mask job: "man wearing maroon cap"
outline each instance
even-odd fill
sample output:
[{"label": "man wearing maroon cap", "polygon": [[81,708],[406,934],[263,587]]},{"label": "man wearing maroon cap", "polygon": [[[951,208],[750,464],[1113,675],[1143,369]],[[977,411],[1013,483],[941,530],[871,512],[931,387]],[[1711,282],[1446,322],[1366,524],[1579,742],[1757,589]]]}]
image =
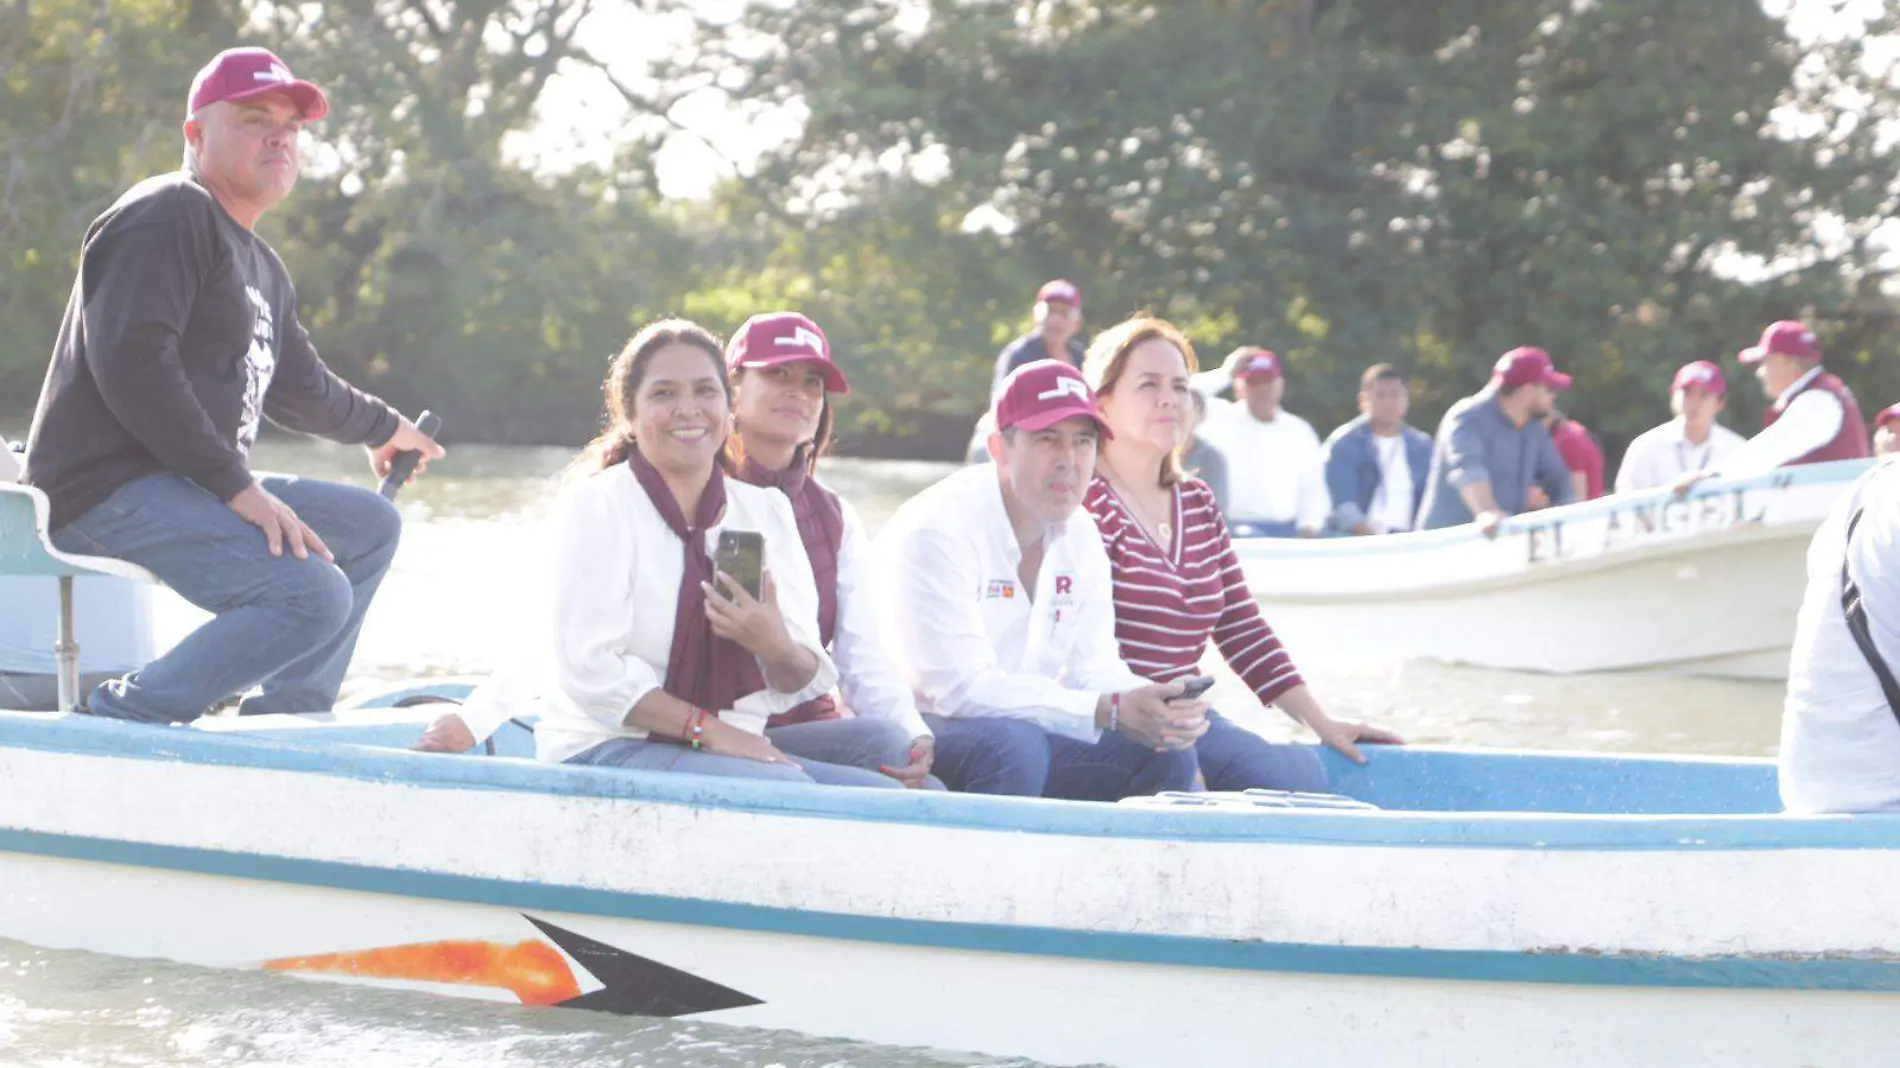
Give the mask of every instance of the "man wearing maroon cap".
[{"label": "man wearing maroon cap", "polygon": [[1181,698],[1183,683],[1150,684],[1122,661],[1116,636],[1112,572],[1094,520],[1081,506],[1094,472],[1097,443],[1109,434],[1082,373],[1060,361],[1038,361],[1011,373],[995,407],[996,426],[987,443],[994,464],[964,468],[904,504],[876,540],[884,627],[937,741],[934,770],[952,790],[1101,801],[1191,787],[1199,771],[1193,743],[1207,730],[1205,702]]},{"label": "man wearing maroon cap", "polygon": [[1551,505],[1565,505],[1575,500],[1574,481],[1543,420],[1553,411],[1555,393],[1571,386],[1571,377],[1555,371],[1549,356],[1541,349],[1523,347],[1506,352],[1496,363],[1489,385],[1478,393],[1457,402],[1446,412],[1437,435],[1426,497],[1421,506],[1419,529],[1434,529],[1475,522],[1488,537],[1495,534],[1501,519],[1528,510],[1532,487],[1539,487]]},{"label": "man wearing maroon cap", "polygon": [[1624,493],[1671,486],[1684,476],[1725,462],[1744,443],[1742,437],[1716,421],[1726,401],[1726,378],[1718,364],[1703,359],[1679,368],[1671,384],[1670,403],[1675,419],[1640,434],[1629,445],[1615,479],[1615,492]]},{"label": "man wearing maroon cap", "polygon": [[400,450],[439,458],[443,450],[385,403],[349,386],[326,368],[298,320],[295,290],[282,262],[252,228],[296,184],[302,124],[327,112],[323,94],[263,49],[239,48],[219,54],[195,77],[186,108],[184,170],[137,184],[93,222],[83,238],[80,273],[60,328],[29,438],[25,479],[49,495],[54,543],[68,551],[123,558],[146,568],[215,618],[144,669],[96,687],[89,702],[94,714],[154,722],[191,721],[225,698],[262,684],[242,712],[308,712],[330,708],[343,679],[367,607],[393,556],[401,524],[390,503],[368,490],[314,481],[252,475],[247,457],[265,415],[289,429],[367,446],[375,473],[385,475]]},{"label": "man wearing maroon cap", "polygon": [[1894,404],[1880,411],[1876,417],[1876,430],[1873,446],[1875,456],[1884,456],[1900,453],[1900,404]]},{"label": "man wearing maroon cap", "polygon": [[1675,486],[1680,495],[1704,478],[1715,476],[1744,477],[1763,474],[1783,466],[1866,458],[1872,455],[1867,426],[1853,394],[1841,380],[1824,369],[1815,331],[1798,321],[1784,320],[1767,326],[1757,344],[1741,351],[1737,357],[1744,366],[1751,366],[1771,403],[1764,413],[1763,428],[1720,467],[1684,475]]},{"label": "man wearing maroon cap", "polygon": [[1031,332],[1011,342],[998,356],[994,367],[991,396],[993,403],[1000,394],[1003,383],[1010,373],[1025,365],[1039,360],[1064,359],[1073,367],[1080,368],[1086,348],[1079,334],[1083,323],[1081,295],[1077,286],[1064,278],[1046,282],[1038,291],[1033,311],[1034,326]]}]

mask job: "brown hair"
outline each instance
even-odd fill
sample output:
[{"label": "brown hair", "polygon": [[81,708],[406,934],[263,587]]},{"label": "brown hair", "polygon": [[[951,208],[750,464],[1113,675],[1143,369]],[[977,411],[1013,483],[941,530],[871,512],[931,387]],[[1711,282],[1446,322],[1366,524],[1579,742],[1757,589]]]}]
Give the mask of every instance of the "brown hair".
[{"label": "brown hair", "polygon": [[[1181,330],[1170,322],[1150,315],[1138,314],[1104,331],[1096,337],[1088,349],[1083,364],[1083,374],[1100,397],[1112,394],[1125,369],[1129,355],[1136,347],[1150,340],[1162,340],[1176,348],[1183,357],[1187,372],[1191,375],[1199,369],[1193,345]],[[1164,456],[1158,476],[1161,486],[1173,487],[1187,477],[1182,465],[1179,446]]]},{"label": "brown hair", "polygon": [[1383,380],[1393,380],[1403,383],[1408,383],[1408,376],[1394,365],[1389,363],[1377,363],[1367,368],[1360,378],[1360,391],[1369,392],[1376,382]]},{"label": "brown hair", "polygon": [[[603,386],[605,401],[602,431],[582,451],[568,467],[569,476],[585,476],[625,462],[637,450],[631,425],[635,398],[646,377],[647,369],[656,353],[669,345],[680,344],[702,349],[712,361],[725,388],[729,409],[732,401],[731,385],[724,376],[723,348],[719,339],[704,327],[685,319],[665,319],[650,324],[635,333],[613,360]],[[722,468],[728,464],[723,451],[719,455]]]},{"label": "brown hair", "polygon": [[[819,458],[828,453],[833,443],[834,414],[828,389],[821,402],[821,409],[813,440],[800,446],[798,454],[803,460],[808,474],[816,471]],[[742,428],[738,426],[735,403],[733,428],[727,439],[724,452],[731,469],[735,471],[742,467],[747,456]],[[729,398],[733,395],[746,372],[745,367],[732,370],[728,385]]]}]

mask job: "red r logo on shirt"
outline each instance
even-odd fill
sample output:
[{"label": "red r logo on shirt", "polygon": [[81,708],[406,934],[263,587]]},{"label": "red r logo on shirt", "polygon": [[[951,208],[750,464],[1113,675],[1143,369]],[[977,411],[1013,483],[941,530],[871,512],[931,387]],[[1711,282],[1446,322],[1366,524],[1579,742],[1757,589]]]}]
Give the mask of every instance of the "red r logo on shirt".
[{"label": "red r logo on shirt", "polygon": [[1072,590],[1072,576],[1064,574],[1056,576],[1054,580],[1054,590],[1057,596],[1062,596],[1070,594]]}]

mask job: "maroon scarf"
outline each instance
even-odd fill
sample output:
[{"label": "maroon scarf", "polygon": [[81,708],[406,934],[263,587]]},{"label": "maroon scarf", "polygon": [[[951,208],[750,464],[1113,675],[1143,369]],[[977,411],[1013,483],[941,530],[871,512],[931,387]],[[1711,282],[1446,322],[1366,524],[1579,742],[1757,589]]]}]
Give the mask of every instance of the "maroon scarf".
[{"label": "maroon scarf", "polygon": [[766,687],[755,656],[735,642],[714,636],[705,609],[705,595],[700,583],[713,583],[714,567],[707,549],[707,533],[724,514],[727,498],[725,476],[716,466],[700,497],[693,523],[689,527],[676,499],[658,471],[636,450],[628,460],[631,471],[666,524],[683,542],[684,568],[677,601],[674,630],[663,688],[667,693],[716,715],[731,708],[739,698]]},{"label": "maroon scarf", "polygon": [[[843,534],[842,505],[837,496],[811,478],[803,447],[785,471],[770,471],[748,455],[737,477],[750,484],[780,490],[790,501],[802,542],[810,562],[819,600],[818,623],[821,643],[828,649],[835,639],[838,608],[838,570]],[[840,718],[834,700],[827,694],[771,718],[767,726],[775,727],[821,719]]]}]

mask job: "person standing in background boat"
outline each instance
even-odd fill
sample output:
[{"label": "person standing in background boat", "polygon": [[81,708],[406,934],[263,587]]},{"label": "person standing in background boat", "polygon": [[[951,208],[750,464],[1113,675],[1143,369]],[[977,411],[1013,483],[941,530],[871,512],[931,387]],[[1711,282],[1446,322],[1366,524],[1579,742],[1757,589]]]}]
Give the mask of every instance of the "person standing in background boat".
[{"label": "person standing in background boat", "polygon": [[1432,438],[1404,421],[1411,401],[1407,375],[1387,362],[1370,366],[1362,375],[1358,401],[1360,416],[1334,430],[1321,450],[1327,487],[1333,507],[1329,525],[1335,532],[1363,535],[1411,531],[1425,492],[1432,451]]},{"label": "person standing in background boat", "polygon": [[1228,361],[1237,365],[1233,386],[1239,402],[1209,419],[1202,433],[1234,463],[1229,473],[1229,500],[1225,510],[1234,533],[1239,536],[1312,537],[1319,535],[1330,511],[1320,441],[1309,422],[1282,407],[1286,387],[1283,363],[1277,354],[1262,348],[1244,347]]},{"label": "person standing in background boat", "polygon": [[1539,487],[1550,503],[1560,505],[1574,501],[1575,488],[1568,468],[1557,451],[1543,420],[1553,408],[1555,393],[1571,386],[1570,377],[1556,371],[1547,353],[1534,347],[1520,347],[1504,354],[1495,365],[1489,384],[1477,394],[1454,403],[1444,416],[1436,438],[1428,488],[1420,510],[1420,529],[1436,529],[1475,522],[1487,536],[1494,535],[1502,519],[1528,510],[1532,486]]},{"label": "person standing in background boat", "polygon": [[1791,654],[1778,758],[1780,796],[1788,812],[1801,814],[1900,811],[1900,683],[1894,676],[1900,669],[1900,461],[1888,458],[1861,476],[1818,529],[1807,552],[1807,588],[1798,616]]},{"label": "person standing in background boat", "polygon": [[1207,441],[1199,434],[1208,417],[1207,400],[1200,391],[1190,390],[1191,405],[1183,412],[1185,420],[1181,433],[1185,443],[1180,450],[1181,462],[1184,472],[1206,483],[1218,507],[1224,512],[1228,501],[1228,469],[1225,457],[1218,448]]},{"label": "person standing in background boat", "polygon": [[1677,493],[1684,494],[1700,480],[1719,475],[1736,478],[1763,474],[1783,466],[1865,458],[1872,455],[1866,422],[1851,391],[1840,379],[1825,370],[1815,333],[1801,322],[1784,320],[1766,327],[1757,344],[1740,352],[1737,359],[1745,366],[1752,366],[1765,394],[1773,400],[1764,413],[1764,427],[1720,466],[1684,475],[1676,484]]},{"label": "person standing in background boat", "polygon": [[344,382],[325,366],[298,319],[295,287],[274,250],[252,231],[260,218],[292,191],[298,177],[304,123],[321,119],[329,107],[321,91],[262,48],[236,48],[220,53],[194,78],[186,104],[184,169],[138,183],[92,223],[30,431],[23,480],[48,494],[53,542],[64,551],[123,559],[143,567],[213,617],[157,661],[91,690],[92,714],[148,722],[189,722],[229,697],[262,686],[239,705],[241,714],[327,711],[335,702],[368,607],[396,552],[402,522],[392,504],[371,490],[314,480],[252,474],[248,457],[265,417],[292,430],[368,447],[372,469],[381,477],[404,449],[439,459],[444,450],[388,405]]},{"label": "person standing in background boat", "polygon": [[963,468],[904,504],[876,540],[883,624],[937,740],[935,771],[952,790],[1102,801],[1192,787],[1199,775],[1194,744],[1209,728],[1205,701],[1183,697],[1182,683],[1152,684],[1122,662],[1115,635],[1114,591],[1110,565],[1094,522],[1082,506],[1105,427],[1083,375],[1064,362],[1040,361],[1014,371],[996,405],[990,465]]},{"label": "person standing in background boat", "polygon": [[1672,381],[1670,403],[1675,419],[1637,435],[1626,450],[1615,480],[1615,492],[1626,493],[1673,485],[1681,477],[1719,465],[1744,443],[1741,436],[1716,421],[1726,402],[1726,379],[1719,365],[1705,360],[1689,363],[1680,368]]},{"label": "person standing in background boat", "polygon": [[1876,456],[1884,456],[1900,453],[1900,403],[1884,408],[1876,417],[1873,447]]},{"label": "person standing in background boat", "polygon": [[[818,635],[819,596],[792,505],[785,495],[728,477],[725,444],[731,421],[731,384],[719,339],[690,321],[666,320],[642,328],[615,358],[605,384],[606,428],[573,463],[553,520],[546,660],[494,682],[493,699],[505,712],[534,711],[537,755],[543,762],[837,785],[903,788],[898,780],[870,770],[790,757],[764,735],[769,720],[829,693],[839,676]],[[756,532],[764,543],[759,595],[714,569],[711,550],[725,531]]]},{"label": "person standing in background boat", "polygon": [[[1553,407],[1543,421],[1551,433],[1553,443],[1571,475],[1574,501],[1594,500],[1605,493],[1605,459],[1602,448],[1591,431],[1578,420]],[[1531,509],[1549,507],[1549,502],[1540,487],[1532,486],[1529,500]]]},{"label": "person standing in background boat", "polygon": [[[1397,744],[1400,738],[1378,728],[1332,720],[1309,690],[1248,589],[1224,521],[1207,485],[1183,474],[1175,449],[1179,421],[1193,406],[1189,377],[1196,367],[1192,344],[1173,324],[1155,318],[1137,316],[1101,334],[1091,346],[1083,369],[1109,426],[1084,505],[1096,521],[1110,564],[1114,583],[1115,628],[1123,659],[1135,672],[1162,684],[1193,677],[1210,640],[1264,706],[1276,706],[1349,758],[1364,763],[1357,742]],[[1207,788],[1215,790],[1273,789],[1321,792],[1328,782],[1318,755],[1307,746],[1274,744],[1210,710],[1207,731],[1195,745]]]},{"label": "person standing in background boat", "polygon": [[1083,325],[1082,300],[1078,286],[1065,279],[1055,279],[1044,284],[1038,291],[1032,313],[1034,326],[1031,331],[1013,341],[1003,349],[996,359],[992,378],[991,401],[993,405],[1010,373],[1023,366],[1044,359],[1060,359],[1075,367],[1080,367],[1085,349],[1080,333]]}]

